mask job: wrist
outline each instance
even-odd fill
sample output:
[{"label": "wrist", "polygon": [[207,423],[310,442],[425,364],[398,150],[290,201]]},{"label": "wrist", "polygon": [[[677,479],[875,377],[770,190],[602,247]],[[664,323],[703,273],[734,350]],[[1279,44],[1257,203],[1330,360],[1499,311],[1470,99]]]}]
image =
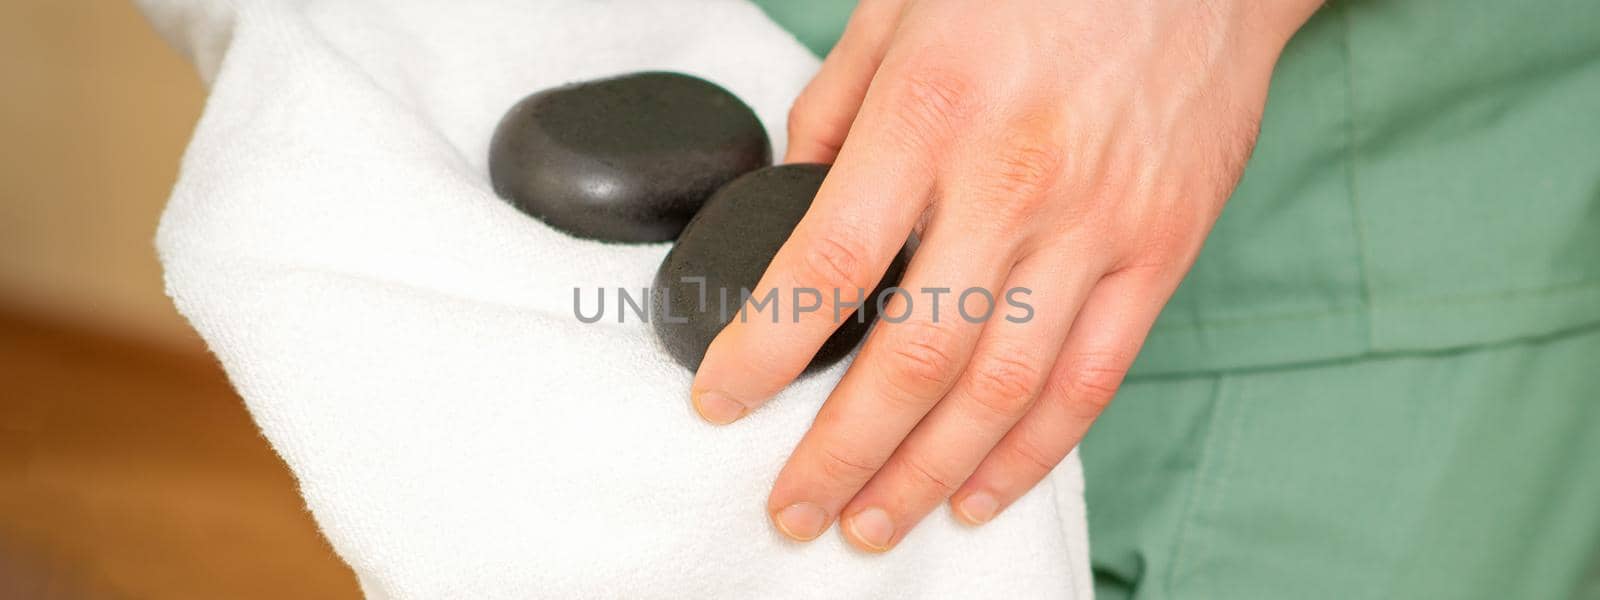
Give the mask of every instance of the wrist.
[{"label": "wrist", "polygon": [[1212,31],[1230,41],[1225,44],[1232,49],[1226,55],[1235,67],[1246,73],[1259,73],[1263,80],[1269,77],[1286,44],[1323,4],[1325,0],[1225,0],[1211,6],[1221,27]]},{"label": "wrist", "polygon": [[1264,43],[1273,44],[1275,55],[1287,42],[1315,13],[1326,2],[1322,0],[1239,0],[1236,5],[1242,4],[1241,8],[1249,20],[1247,24]]}]

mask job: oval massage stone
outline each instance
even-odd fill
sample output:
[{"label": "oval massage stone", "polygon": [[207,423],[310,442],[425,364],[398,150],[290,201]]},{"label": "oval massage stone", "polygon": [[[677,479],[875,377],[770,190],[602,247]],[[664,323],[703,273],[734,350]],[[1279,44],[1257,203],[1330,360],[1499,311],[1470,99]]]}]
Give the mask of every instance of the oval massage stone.
[{"label": "oval massage stone", "polygon": [[[653,286],[651,324],[664,347],[679,364],[696,371],[713,339],[737,314],[746,290],[753,292],[766,268],[808,209],[829,169],[827,165],[799,164],[770,167],[744,175],[717,191],[684,230],[656,273]],[[903,247],[876,288],[867,292],[861,310],[865,322],[853,315],[841,317],[841,324],[822,346],[807,367],[807,372],[831,366],[849,353],[865,335],[877,314],[876,298],[885,288],[898,284],[910,252]],[[779,323],[793,324],[796,304],[794,290],[781,289],[775,299]],[[838,290],[841,302],[856,302],[863,298],[858,289]],[[773,304],[749,314],[746,319],[773,319]],[[799,299],[801,304],[815,305],[819,298],[806,294]],[[818,290],[826,304],[831,304],[833,289]],[[832,311],[824,308],[816,313],[832,319]]]},{"label": "oval massage stone", "polygon": [[500,121],[490,143],[489,170],[495,192],[524,212],[576,237],[613,242],[656,242],[674,239],[714,190],[744,173],[769,165],[773,157],[767,133],[753,111],[727,90],[701,79],[677,73],[647,72],[565,86],[536,93],[515,104]]}]

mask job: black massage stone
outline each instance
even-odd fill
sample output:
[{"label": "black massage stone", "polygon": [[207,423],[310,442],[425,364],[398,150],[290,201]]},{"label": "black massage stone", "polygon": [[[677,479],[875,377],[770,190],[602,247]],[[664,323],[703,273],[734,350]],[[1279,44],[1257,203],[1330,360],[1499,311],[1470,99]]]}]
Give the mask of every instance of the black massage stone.
[{"label": "black massage stone", "polygon": [[752,110],[727,90],[701,79],[677,73],[646,72],[564,86],[535,93],[512,106],[496,128],[489,150],[489,170],[495,192],[522,211],[576,237],[613,242],[640,243],[673,240],[715,189],[745,173],[771,164],[771,147],[764,128]]},{"label": "black massage stone", "polygon": [[[697,370],[713,338],[737,315],[745,289],[753,293],[767,267],[808,209],[830,167],[816,164],[794,164],[766,168],[742,176],[717,191],[683,231],[661,265],[654,280],[651,322],[661,343],[676,361],[692,371]],[[897,284],[906,266],[909,250],[902,248],[876,289],[869,291],[861,308],[865,323],[854,315],[842,317],[840,327],[827,339],[807,367],[807,372],[831,366],[850,353],[865,335],[877,315],[876,297],[883,289]],[[793,290],[781,289],[776,297],[779,323],[793,323],[795,298]],[[745,318],[771,320],[773,308],[770,304]],[[856,289],[839,290],[841,302],[853,302],[861,299]],[[832,289],[820,291],[826,304],[832,302]],[[824,308],[814,314],[832,318],[832,311]],[[817,299],[808,295],[801,300],[812,305]]]}]

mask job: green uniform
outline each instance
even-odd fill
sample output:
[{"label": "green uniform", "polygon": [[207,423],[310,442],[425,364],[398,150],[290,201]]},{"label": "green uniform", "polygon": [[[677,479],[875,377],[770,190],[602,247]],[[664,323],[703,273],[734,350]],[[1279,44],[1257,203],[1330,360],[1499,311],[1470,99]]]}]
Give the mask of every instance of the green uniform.
[{"label": "green uniform", "polygon": [[[1559,598],[1600,596],[1600,3],[1593,0],[1374,0],[1330,3],[1289,44],[1275,74],[1256,152],[1199,260],[1158,322],[1121,393],[1084,442],[1093,558],[1101,597],[1177,598]],[[852,2],[757,2],[816,51],[825,52],[838,37]]]}]

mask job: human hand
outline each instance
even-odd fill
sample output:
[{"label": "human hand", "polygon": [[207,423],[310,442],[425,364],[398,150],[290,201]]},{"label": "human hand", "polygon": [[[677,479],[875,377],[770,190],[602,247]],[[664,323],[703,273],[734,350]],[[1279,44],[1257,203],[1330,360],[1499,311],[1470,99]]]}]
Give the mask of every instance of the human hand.
[{"label": "human hand", "polygon": [[[823,290],[822,309],[781,319],[734,319],[711,345],[692,385],[695,408],[712,423],[731,423],[765,401],[798,376],[836,323],[831,289],[855,300],[855,290],[872,289],[913,229],[921,228],[921,243],[900,285],[913,297],[891,296],[884,314],[910,317],[899,323],[880,322],[777,478],[767,507],[780,531],[799,540],[814,539],[838,517],[849,541],[866,550],[887,551],[946,498],[964,522],[985,523],[1041,480],[1071,450],[1114,395],[1158,313],[1193,262],[1251,153],[1274,62],[1285,43],[1321,0],[1093,1],[1026,0],[977,3],[955,0],[865,0],[791,113],[788,161],[835,163],[807,215],[769,266],[754,295],[800,288]],[[977,323],[958,317],[959,291],[975,287],[989,291],[990,304],[1021,287],[1032,317],[1021,322],[996,316]],[[981,295],[968,295],[968,313],[982,314]],[[920,290],[950,288],[935,300]]]}]

